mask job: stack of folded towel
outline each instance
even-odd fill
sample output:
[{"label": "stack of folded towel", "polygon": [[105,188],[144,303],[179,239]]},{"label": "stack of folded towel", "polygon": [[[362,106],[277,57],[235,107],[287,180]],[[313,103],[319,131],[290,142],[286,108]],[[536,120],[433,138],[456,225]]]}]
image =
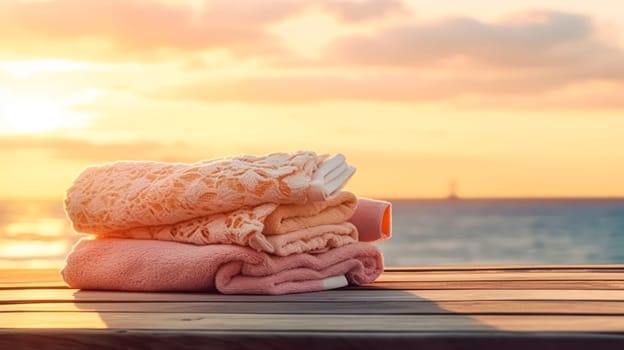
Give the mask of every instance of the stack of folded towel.
[{"label": "stack of folded towel", "polygon": [[201,291],[216,290],[228,294],[281,294],[324,290],[373,282],[383,270],[382,254],[370,242],[389,238],[391,234],[391,207],[389,202],[360,198],[342,189],[355,171],[340,154],[330,158],[307,150],[293,153],[277,153],[264,156],[240,156],[189,164],[149,162],[119,162],[88,168],[74,181],[65,201],[66,210],[75,230],[92,236],[80,240],[69,254],[61,275],[72,288],[138,291]]}]

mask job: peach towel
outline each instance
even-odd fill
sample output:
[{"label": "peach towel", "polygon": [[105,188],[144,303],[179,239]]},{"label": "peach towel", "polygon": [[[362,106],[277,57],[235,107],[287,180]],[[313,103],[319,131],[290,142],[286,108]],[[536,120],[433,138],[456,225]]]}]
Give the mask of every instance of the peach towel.
[{"label": "peach towel", "polygon": [[359,241],[366,242],[371,242],[385,240],[391,238],[392,232],[392,204],[387,201],[363,198],[359,198],[356,211],[349,221],[355,225],[359,234]]},{"label": "peach towel", "polygon": [[88,168],[81,173],[67,192],[65,207],[76,231],[95,234],[130,229],[138,227],[173,224],[188,220],[266,203],[287,204],[297,203],[302,204],[310,200],[323,200],[337,192],[353,174],[356,169],[346,164],[345,158],[340,154],[328,159],[308,150],[292,153],[276,153],[265,156],[241,156],[200,162],[192,164],[124,161]]},{"label": "peach towel", "polygon": [[226,225],[228,221],[224,217],[210,218],[215,221],[195,220],[183,227],[178,225],[159,227],[146,227],[97,235],[97,239],[116,238],[170,241],[200,245],[219,244],[233,244],[250,247],[255,250],[282,256],[298,253],[317,251],[337,247],[358,241],[358,233],[356,228],[353,224],[346,222],[328,225],[320,225],[278,235],[266,236],[262,233],[262,221],[254,220],[242,225],[243,230],[235,231],[229,231]]},{"label": "peach towel", "polygon": [[350,285],[361,285],[373,282],[383,270],[383,258],[378,249],[368,243],[354,243],[318,254],[296,254],[285,257],[278,257],[235,245],[213,245],[199,246],[180,243],[148,240],[106,239],[87,240],[83,239],[74,246],[67,258],[66,265],[61,273],[66,283],[72,288],[89,289],[135,291],[217,291],[227,294],[283,294],[318,291],[342,286],[345,278]]},{"label": "peach towel", "polygon": [[[190,243],[198,245],[215,244],[234,244],[251,247],[256,250],[283,256],[290,254],[340,246],[356,240],[370,242],[388,239],[391,235],[391,202],[361,198],[356,201],[355,194],[344,191],[324,202],[312,202],[302,205],[279,205],[270,203],[251,208],[246,208],[227,213],[194,219],[172,225],[148,226],[100,234],[99,238],[120,238],[149,239]],[[354,225],[344,225],[347,220]],[[287,230],[294,230],[286,233],[281,233]]]},{"label": "peach towel", "polygon": [[270,235],[281,234],[315,226],[329,224],[336,224],[344,222],[352,216],[356,209],[357,203],[357,198],[352,192],[342,191],[323,201],[315,201],[302,205],[293,204],[277,206],[272,213],[267,216],[264,221],[264,228],[262,232],[266,235]]},{"label": "peach towel", "polygon": [[299,230],[283,234],[266,236],[267,240],[274,249],[272,253],[281,256],[285,256],[297,253],[301,253],[319,251],[325,251],[329,249],[344,246],[358,241],[358,233],[356,228],[352,223],[344,222],[344,223],[328,225],[320,225]]},{"label": "peach towel", "polygon": [[[345,222],[353,214],[357,201],[355,195],[349,192],[340,192],[326,201],[309,203],[301,205],[279,205],[272,203],[264,204],[256,207],[240,209],[229,213],[215,214],[170,225],[146,226],[98,234],[99,238],[119,238],[150,239],[190,243],[199,245],[214,244],[235,244],[283,256],[285,255],[335,247],[354,242],[358,239],[357,228]],[[281,237],[267,237],[267,228],[270,234]]]}]

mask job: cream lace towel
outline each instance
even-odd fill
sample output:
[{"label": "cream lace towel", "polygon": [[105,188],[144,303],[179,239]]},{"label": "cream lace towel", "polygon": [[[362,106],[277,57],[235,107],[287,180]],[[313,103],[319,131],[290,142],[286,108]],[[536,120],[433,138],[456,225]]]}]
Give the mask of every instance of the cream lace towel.
[{"label": "cream lace towel", "polygon": [[76,231],[104,236],[172,240],[198,244],[229,243],[250,246],[256,249],[271,252],[275,250],[262,234],[262,221],[281,204],[309,204],[313,200],[324,200],[338,192],[355,171],[340,154],[330,158],[307,151],[292,153],[277,153],[264,156],[241,156],[207,161],[191,164],[148,162],[119,162],[88,168],[77,178],[67,192],[66,211]]},{"label": "cream lace towel", "polygon": [[[119,162],[88,168],[80,174],[68,191],[65,203],[67,213],[77,231],[95,234],[150,225],[172,224],[190,219],[267,203],[285,204],[290,203],[305,203],[311,196],[315,199],[333,194],[344,185],[355,169],[346,165],[343,157],[339,155],[331,159],[307,150],[293,153],[277,153],[264,156],[241,156],[188,164],[151,162]],[[337,180],[334,169],[339,171]]]}]

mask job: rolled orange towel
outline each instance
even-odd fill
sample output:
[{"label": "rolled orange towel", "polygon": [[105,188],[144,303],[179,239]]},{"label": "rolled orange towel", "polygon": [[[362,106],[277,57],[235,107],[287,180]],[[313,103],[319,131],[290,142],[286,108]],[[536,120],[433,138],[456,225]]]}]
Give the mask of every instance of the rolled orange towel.
[{"label": "rolled orange towel", "polygon": [[364,198],[358,199],[358,205],[353,216],[348,220],[357,227],[359,234],[359,240],[363,242],[372,242],[385,240],[391,238],[392,234],[392,204],[387,201]]}]

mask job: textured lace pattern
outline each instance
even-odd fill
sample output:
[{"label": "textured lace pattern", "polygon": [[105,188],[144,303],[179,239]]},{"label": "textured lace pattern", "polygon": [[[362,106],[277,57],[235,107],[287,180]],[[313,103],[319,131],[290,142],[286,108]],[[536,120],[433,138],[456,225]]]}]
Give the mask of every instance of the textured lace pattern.
[{"label": "textured lace pattern", "polygon": [[268,203],[256,207],[240,209],[232,212],[207,216],[193,219],[170,225],[146,226],[106,233],[98,234],[98,238],[125,238],[173,241],[198,245],[217,244],[235,244],[243,246],[247,246],[259,251],[274,252],[273,247],[262,233],[265,219],[279,205],[272,203]]},{"label": "textured lace pattern", "polygon": [[[341,246],[357,240],[357,229],[352,225],[345,222],[352,214],[358,201],[353,193],[344,191],[327,200],[320,202],[309,202],[301,205],[268,203],[249,208],[243,208],[232,212],[216,214],[167,225],[146,226],[106,233],[97,235],[101,238],[124,238],[172,241],[201,245],[214,244],[235,244],[278,255],[283,255]],[[267,236],[269,226],[271,235]]]},{"label": "textured lace pattern", "polygon": [[250,209],[244,209],[224,214],[218,214],[203,218],[198,218],[172,225],[153,226],[141,227],[123,231],[119,231],[97,235],[97,239],[116,238],[123,238],[157,240],[190,243],[197,245],[218,244],[233,244],[250,247],[258,251],[262,251],[281,256],[285,256],[297,253],[322,251],[352,243],[358,240],[357,228],[352,224],[345,222],[338,224],[325,224],[276,235],[266,236],[263,232],[263,222],[267,215],[274,210],[277,205],[273,204],[266,204]]},{"label": "textured lace pattern", "polygon": [[[306,192],[314,172],[326,158],[308,150],[292,153],[276,153],[265,156],[240,156],[190,164],[151,162],[119,162],[88,168],[76,179],[68,191],[64,206],[77,232],[101,234],[147,226],[169,225],[197,218],[201,220],[212,220],[203,217],[267,203],[284,204],[296,203],[303,204],[307,201]],[[245,226],[245,220],[241,219],[239,229],[252,229]]]}]

